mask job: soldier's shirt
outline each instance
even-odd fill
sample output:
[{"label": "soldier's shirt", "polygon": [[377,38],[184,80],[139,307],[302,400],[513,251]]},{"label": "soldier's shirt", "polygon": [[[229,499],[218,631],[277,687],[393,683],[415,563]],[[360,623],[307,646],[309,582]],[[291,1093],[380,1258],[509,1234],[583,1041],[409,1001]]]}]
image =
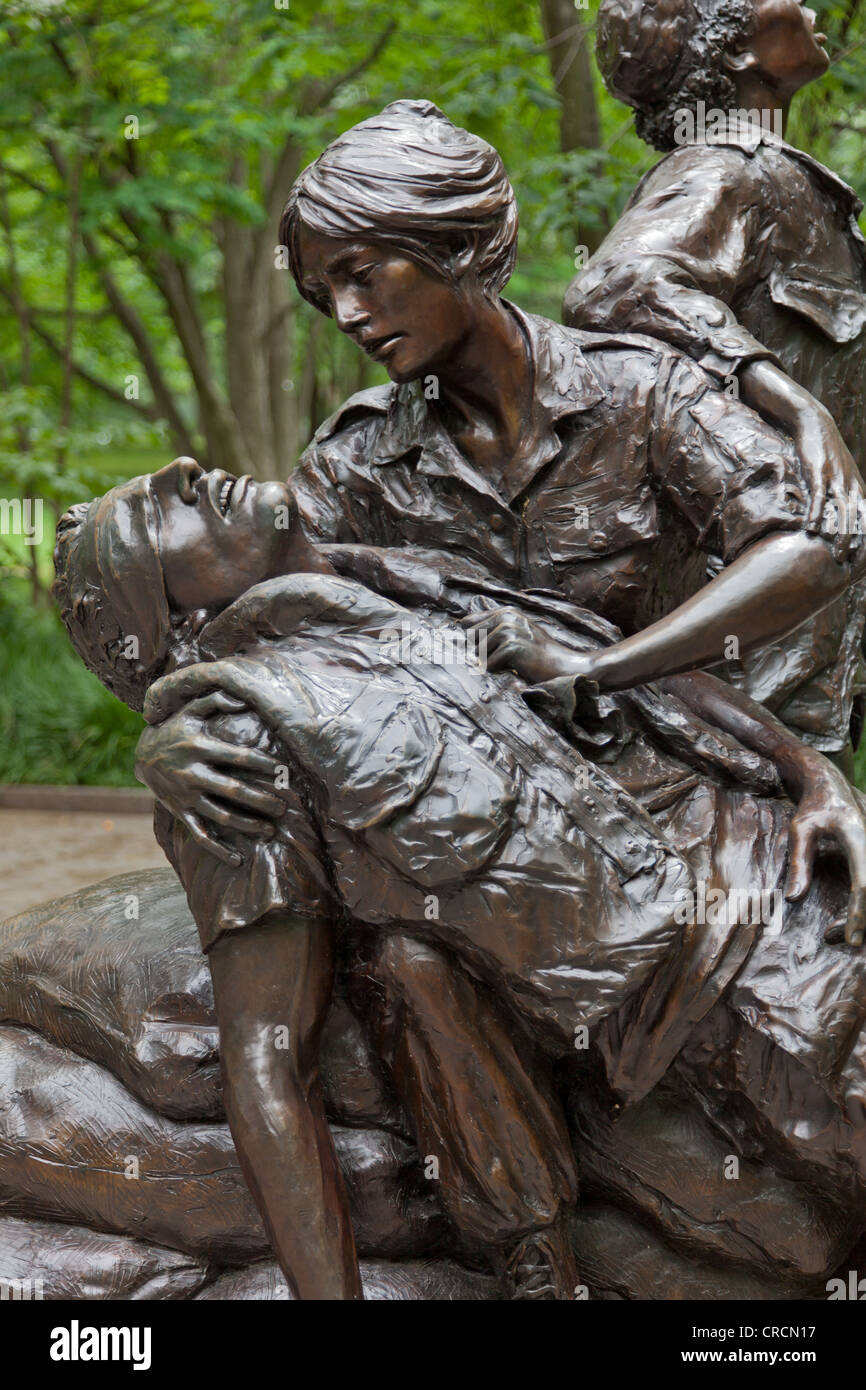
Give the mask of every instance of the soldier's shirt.
[{"label": "soldier's shirt", "polygon": [[[438,417],[432,384],[421,381],[360,392],[319,429],[290,481],[308,534],[317,541],[431,547],[469,557],[514,586],[551,588],[599,613],[630,634],[665,615],[706,584],[707,555],[720,555],[727,564],[765,534],[803,528],[808,504],[793,444],[744,405],[717,390],[713,378],[687,357],[652,338],[574,331],[508,305],[524,331],[532,361],[538,446],[528,461],[504,460],[500,475],[492,479],[475,468],[453,443]],[[816,716],[828,746],[843,747],[847,737],[853,677],[862,624],[842,600],[843,618],[833,618],[831,660],[842,669]],[[803,682],[806,657],[792,640],[761,696],[770,707],[779,707]]]},{"label": "soldier's shirt", "polygon": [[692,880],[684,858],[656,830],[650,818],[605,770],[586,764],[578,751],[525,705],[515,679],[462,664],[402,662],[384,638],[409,618],[408,610],[352,581],[328,575],[287,575],[254,587],[210,623],[200,636],[206,660],[167,676],[148,691],[146,718],[161,719],[188,698],[219,688],[246,707],[239,714],[210,716],[211,735],[270,753],[286,775],[274,786],[287,807],[271,839],[221,832],[246,858],[239,869],[216,860],[164,806],[156,805],[155,828],[160,843],[183,883],[206,950],[228,932],[241,932],[277,912],[349,922],[377,932],[404,930],[444,945],[511,1002],[555,1049],[571,1048],[577,1026],[593,1026],[618,1008],[667,958],[682,936],[675,909]]}]

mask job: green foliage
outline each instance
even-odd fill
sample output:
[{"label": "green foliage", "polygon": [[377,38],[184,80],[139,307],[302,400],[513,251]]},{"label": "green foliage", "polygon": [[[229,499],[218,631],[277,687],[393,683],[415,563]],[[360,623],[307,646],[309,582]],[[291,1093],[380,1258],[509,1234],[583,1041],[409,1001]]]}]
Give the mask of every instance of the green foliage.
[{"label": "green foliage", "polygon": [[[630,113],[606,93],[596,70],[584,98],[597,107],[602,149],[560,152],[559,105],[537,0],[415,0],[402,8],[383,0],[238,0],[5,0],[0,15],[0,389],[0,496],[41,497],[52,515],[132,474],[166,463],[181,447],[223,467],[227,416],[249,449],[252,470],[287,473],[315,425],[350,393],[383,377],[336,330],[260,271],[264,260],[272,277],[278,206],[296,172],[340,132],[399,97],[426,97],[500,149],[517,192],[521,218],[520,256],[509,294],[530,309],[556,317],[578,245],[598,239],[656,156],[636,138]],[[0,535],[1,778],[64,780],[126,780],[134,721],[86,675],[47,608],[51,537],[37,550]],[[829,75],[797,101],[789,135],[866,193],[862,154],[866,104],[866,12],[860,0],[814,0],[836,61]],[[269,446],[250,428],[246,360],[262,359],[266,384],[277,400]],[[265,317],[232,325],[227,305],[228,272],[236,272],[235,319],[255,301]],[[574,15],[592,33],[598,0]],[[99,753],[99,737],[113,740],[114,757]]]},{"label": "green foliage", "polygon": [[22,587],[7,579],[0,587],[0,669],[4,674],[0,687],[0,782],[126,786],[137,784],[132,773],[135,746],[144,723],[141,718],[108,693],[79,661],[55,612],[33,607]]},{"label": "green foliage", "polygon": [[866,42],[866,15],[859,0],[814,0],[813,8],[817,11],[817,27],[827,33],[833,64],[821,81],[803,90],[793,105],[788,137],[795,144],[809,151],[853,186],[862,199],[866,200],[866,171],[863,160],[863,148],[866,135],[866,60],[863,55]]}]

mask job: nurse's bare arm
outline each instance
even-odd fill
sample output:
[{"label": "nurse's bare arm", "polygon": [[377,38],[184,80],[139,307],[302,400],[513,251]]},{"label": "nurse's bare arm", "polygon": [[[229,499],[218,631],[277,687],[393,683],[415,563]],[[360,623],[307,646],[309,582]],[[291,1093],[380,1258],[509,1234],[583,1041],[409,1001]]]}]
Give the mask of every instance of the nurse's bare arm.
[{"label": "nurse's bare arm", "polygon": [[790,633],[845,592],[848,586],[866,571],[866,555],[853,562],[837,562],[826,540],[801,532],[770,534],[749,547],[710,583],[657,622],[615,644],[593,652],[576,653],[546,640],[515,610],[498,610],[472,622],[472,626],[487,631],[488,666],[494,670],[512,667],[531,682],[574,674],[596,682],[602,690],[621,690],[697,668],[712,666],[730,655],[728,645],[734,637],[741,655]]},{"label": "nurse's bare arm", "polygon": [[801,532],[771,534],[753,544],[711,582],[662,619],[621,642],[593,655],[592,676],[605,689],[623,689],[695,668],[711,666],[728,656],[731,638],[736,639],[740,655],[784,637],[844,594],[849,585],[866,572],[866,555],[851,562],[839,562],[824,539]]}]

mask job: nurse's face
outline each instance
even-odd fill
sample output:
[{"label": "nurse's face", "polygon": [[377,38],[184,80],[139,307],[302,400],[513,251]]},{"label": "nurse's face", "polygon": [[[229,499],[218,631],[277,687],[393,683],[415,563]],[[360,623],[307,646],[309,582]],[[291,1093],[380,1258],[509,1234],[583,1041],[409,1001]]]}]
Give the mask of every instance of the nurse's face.
[{"label": "nurse's face", "polygon": [[347,240],[318,233],[301,223],[298,246],[304,289],[329,300],[335,323],[373,359],[383,365],[394,382],[406,382],[437,371],[452,361],[473,327],[472,298],[454,281],[438,275],[387,244]]},{"label": "nurse's face", "polygon": [[824,48],[826,36],[815,31],[815,13],[796,0],[753,0],[754,28],[747,49],[757,59],[757,68],[778,90],[781,98],[788,99],[805,84],[823,74],[829,66],[829,58]]}]

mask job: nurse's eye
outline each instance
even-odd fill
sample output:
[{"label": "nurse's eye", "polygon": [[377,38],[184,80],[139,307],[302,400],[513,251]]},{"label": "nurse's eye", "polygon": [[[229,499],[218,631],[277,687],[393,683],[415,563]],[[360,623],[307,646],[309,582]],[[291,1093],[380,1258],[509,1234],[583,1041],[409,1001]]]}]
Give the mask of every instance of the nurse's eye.
[{"label": "nurse's eye", "polygon": [[352,279],[359,284],[365,284],[370,278],[375,269],[377,268],[375,264],[369,264],[352,270]]}]

